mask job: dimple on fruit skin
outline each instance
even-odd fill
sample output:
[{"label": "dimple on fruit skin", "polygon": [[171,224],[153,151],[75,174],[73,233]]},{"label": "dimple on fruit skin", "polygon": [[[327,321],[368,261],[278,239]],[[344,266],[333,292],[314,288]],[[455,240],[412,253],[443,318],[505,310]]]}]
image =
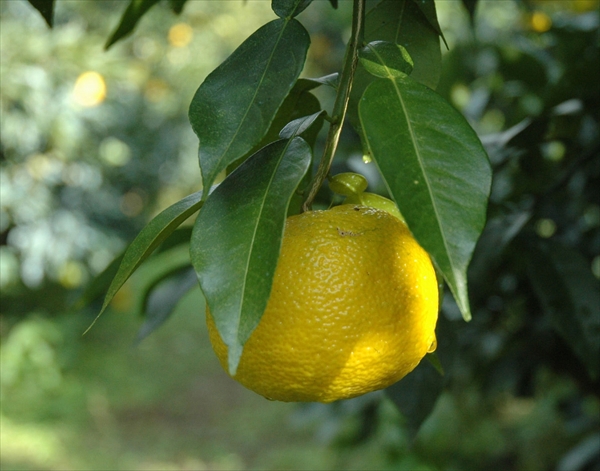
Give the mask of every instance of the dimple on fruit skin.
[{"label": "dimple on fruit skin", "polygon": [[[279,259],[268,304],[259,324],[245,345],[235,379],[248,388],[272,400],[330,402],[354,397],[389,386],[399,380],[415,368],[427,352],[435,348],[435,329],[438,313],[438,290],[435,272],[429,256],[418,244],[404,223],[385,211],[353,204],[345,204],[326,211],[312,211],[291,217],[287,220]],[[222,342],[208,308],[207,321],[212,345],[223,367],[227,370],[227,347]]]}]

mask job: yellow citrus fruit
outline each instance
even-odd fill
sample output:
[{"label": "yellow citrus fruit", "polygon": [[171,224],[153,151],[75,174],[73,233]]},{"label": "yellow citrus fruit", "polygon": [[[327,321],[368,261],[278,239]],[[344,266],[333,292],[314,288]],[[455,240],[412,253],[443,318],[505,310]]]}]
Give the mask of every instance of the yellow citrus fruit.
[{"label": "yellow citrus fruit", "polygon": [[[438,313],[438,290],[435,272],[429,257],[412,236],[405,224],[385,211],[356,205],[342,205],[326,211],[312,211],[291,217],[287,220],[279,259],[268,304],[259,324],[245,344],[235,379],[248,388],[270,399],[285,401],[310,401],[327,402],[350,398],[391,385],[414,369],[427,352],[435,350],[435,329]],[[227,370],[227,346],[222,342],[210,313],[207,308],[207,320],[211,343],[223,367]]]}]

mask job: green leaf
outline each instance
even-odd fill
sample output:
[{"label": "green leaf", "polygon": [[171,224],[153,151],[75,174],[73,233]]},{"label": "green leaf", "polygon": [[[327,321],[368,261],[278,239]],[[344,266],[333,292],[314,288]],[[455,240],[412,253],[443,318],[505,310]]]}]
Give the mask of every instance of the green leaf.
[{"label": "green leaf", "polygon": [[435,31],[442,39],[448,49],[448,45],[442,31],[438,21],[435,4],[435,0],[413,0],[417,5],[425,16],[431,26]]},{"label": "green leaf", "polygon": [[386,389],[386,393],[404,416],[409,434],[413,440],[414,439],[423,423],[431,413],[443,389],[444,379],[432,364],[428,361],[422,361],[414,370],[401,380]]},{"label": "green leaf", "polygon": [[46,22],[51,29],[53,26],[54,0],[28,0],[31,5],[40,13]]},{"label": "green leaf", "polygon": [[462,0],[463,5],[467,11],[469,15],[470,22],[472,27],[474,26],[475,10],[476,12],[477,2],[479,0]]},{"label": "green leaf", "polygon": [[307,171],[311,158],[311,149],[303,139],[298,137],[292,140],[281,140],[267,146],[252,156],[225,179],[209,196],[195,223],[190,251],[193,265],[209,307],[223,341],[228,346],[230,374],[235,375],[244,344],[259,322],[267,303],[278,258],[288,205],[293,192]]},{"label": "green leaf", "polygon": [[109,49],[115,43],[132,33],[135,27],[144,14],[153,6],[161,0],[131,0],[122,17],[118,26],[105,44],[105,50]]},{"label": "green leaf", "polygon": [[359,51],[359,61],[366,71],[377,77],[383,78],[410,75],[414,67],[412,59],[404,47],[394,43],[383,41],[375,41],[370,43]]},{"label": "green leaf", "polygon": [[298,84],[304,86],[307,90],[312,89],[317,87],[321,85],[326,85],[332,88],[337,90],[339,83],[339,73],[328,74],[328,75],[316,78],[302,78],[298,80]]},{"label": "green leaf", "polygon": [[600,375],[600,286],[597,279],[593,276],[589,263],[576,251],[556,241],[536,239],[526,250],[528,274],[529,278],[546,314],[550,319],[554,328],[563,338],[587,368],[592,378],[597,379]]},{"label": "green leaf", "polygon": [[272,0],[272,8],[275,13],[281,18],[291,18],[296,16],[309,6],[313,0]]},{"label": "green leaf", "polygon": [[198,284],[195,272],[191,266],[187,268],[180,269],[174,274],[158,281],[152,288],[145,300],[145,321],[138,331],[136,339],[136,343],[140,342],[157,329],[170,317],[182,297]]},{"label": "green leaf", "polygon": [[169,2],[171,8],[174,13],[179,15],[183,10],[184,6],[187,1],[188,0],[170,0]]},{"label": "green leaf", "polygon": [[[380,41],[386,41],[401,45],[407,50],[414,63],[414,68],[411,74],[413,79],[435,90],[439,81],[442,63],[439,37],[416,4],[411,1],[384,0],[367,13],[365,20],[365,42]],[[363,68],[360,64],[356,71],[349,103],[347,115],[349,120],[358,133],[361,134],[358,113],[358,103],[366,88],[375,78]]]},{"label": "green leaf", "polygon": [[74,309],[78,310],[98,299],[106,293],[123,259],[124,253],[122,253],[110,262],[108,266],[91,281],[81,295],[75,302],[73,306]]},{"label": "green leaf", "polygon": [[294,120],[287,124],[280,132],[279,137],[283,139],[292,139],[295,137],[305,134],[318,120],[325,112],[322,110],[307,116],[302,117]]},{"label": "green leaf", "polygon": [[141,316],[147,316],[152,294],[163,281],[179,274],[186,269],[192,268],[189,251],[190,251],[189,239],[186,244],[181,244],[163,252],[156,251],[143,267],[138,270],[136,282],[136,298],[137,310]]},{"label": "green leaf", "polygon": [[[394,403],[406,419],[409,436],[414,440],[421,426],[433,410],[443,390],[444,386],[450,379],[458,347],[456,332],[456,327],[441,313],[436,328],[436,335],[438,342],[438,348],[434,355],[428,354],[411,373],[385,390],[386,394]],[[445,375],[440,374],[442,369]]]},{"label": "green leaf", "polygon": [[[321,83],[312,81],[307,79],[298,79],[296,83],[280,107],[267,132],[261,140],[245,155],[235,163],[240,163],[248,157],[267,145],[275,141],[280,139],[279,135],[282,129],[293,120],[321,111],[321,106],[317,98],[309,91],[321,85]],[[304,136],[305,140],[313,147],[318,131],[310,136]],[[238,165],[233,164],[233,168],[227,167],[230,171]]]},{"label": "green leaf", "polygon": [[360,103],[359,114],[369,151],[375,160],[389,190],[415,237],[436,263],[455,298],[465,320],[471,317],[467,288],[466,271],[476,243],[485,223],[487,201],[491,184],[491,169],[486,153],[477,136],[461,114],[431,89],[407,77],[394,77],[387,80],[379,79],[368,87]]},{"label": "green leaf", "polygon": [[192,127],[200,142],[199,154],[205,199],[216,176],[230,164],[245,155],[258,143],[268,130],[278,110],[294,85],[304,65],[310,38],[301,24],[293,19],[288,21],[279,19],[266,24],[254,33],[224,62],[208,76],[197,91],[190,106],[189,116]]},{"label": "green leaf", "polygon": [[140,264],[149,257],[156,248],[164,241],[188,218],[202,207],[201,192],[197,192],[183,199],[164,210],[148,223],[129,246],[124,254],[121,264],[109,287],[100,312],[86,331],[90,329],[102,314],[114,296]]},{"label": "green leaf", "polygon": [[[366,15],[365,24],[365,42],[382,40],[402,45],[408,52],[414,63],[414,69],[411,75],[413,79],[433,89],[437,86],[441,72],[441,52],[438,35],[415,3],[407,1],[384,0]],[[367,76],[365,83],[365,71],[357,70],[360,87],[357,91],[357,101],[366,87],[372,80]],[[357,82],[355,78],[355,87]]]}]

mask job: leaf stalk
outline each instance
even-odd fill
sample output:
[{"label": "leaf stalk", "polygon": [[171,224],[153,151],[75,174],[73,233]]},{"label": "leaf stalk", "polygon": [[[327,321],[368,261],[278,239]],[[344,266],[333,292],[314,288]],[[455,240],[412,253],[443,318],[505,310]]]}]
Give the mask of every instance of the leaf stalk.
[{"label": "leaf stalk", "polygon": [[322,157],[314,179],[311,185],[309,193],[302,207],[303,211],[311,210],[312,203],[319,189],[327,177],[334,158],[345,118],[354,77],[358,62],[358,50],[363,45],[365,12],[365,6],[366,0],[354,0],[351,36],[347,46],[337,94],[331,115],[331,121]]}]

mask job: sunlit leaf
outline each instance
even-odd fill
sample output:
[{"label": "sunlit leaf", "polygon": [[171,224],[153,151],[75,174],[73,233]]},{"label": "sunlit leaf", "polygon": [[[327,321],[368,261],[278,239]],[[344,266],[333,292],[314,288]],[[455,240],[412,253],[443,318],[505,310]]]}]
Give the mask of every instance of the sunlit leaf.
[{"label": "sunlit leaf", "polygon": [[199,155],[205,198],[217,174],[250,151],[262,138],[268,130],[280,106],[294,85],[303,67],[310,40],[308,34],[301,24],[293,19],[288,21],[280,19],[266,24],[254,33],[233,52],[231,56],[209,75],[197,91],[190,106],[189,115],[193,130],[199,138]]},{"label": "sunlit leaf", "polygon": [[132,33],[138,22],[149,9],[161,0],[131,0],[124,13],[122,16],[119,24],[108,40],[105,45],[105,49],[109,49],[115,43]]},{"label": "sunlit leaf", "polygon": [[526,258],[529,278],[538,297],[555,330],[560,334],[587,368],[593,378],[600,377],[600,286],[593,274],[587,261],[576,251],[558,242],[550,240],[537,240],[529,245]]},{"label": "sunlit leaf", "polygon": [[288,205],[293,192],[307,171],[311,158],[311,149],[303,139],[298,137],[292,140],[281,140],[267,146],[252,156],[232,173],[210,194],[195,223],[190,254],[203,292],[222,339],[229,349],[229,372],[235,374],[244,344],[258,323],[266,306],[279,253]]},{"label": "sunlit leaf", "polygon": [[461,114],[431,89],[407,77],[392,77],[377,80],[368,87],[360,103],[360,119],[369,150],[381,172],[388,189],[416,238],[435,261],[454,296],[465,320],[471,317],[467,288],[466,271],[476,243],[485,223],[487,201],[491,184],[491,170],[487,156],[477,136]]},{"label": "sunlit leaf", "polygon": [[40,13],[50,28],[54,27],[53,26],[53,17],[55,0],[28,0],[31,5]]},{"label": "sunlit leaf", "polygon": [[272,0],[272,9],[279,17],[284,18],[289,18],[297,16],[301,12],[308,7],[313,0]]},{"label": "sunlit leaf", "polygon": [[140,264],[150,256],[156,248],[172,234],[182,223],[202,206],[201,197],[201,191],[190,195],[164,210],[146,225],[126,250],[118,270],[109,287],[100,312],[88,330],[102,314],[114,296]]},{"label": "sunlit leaf", "polygon": [[359,61],[366,71],[375,76],[386,78],[392,76],[402,76],[409,75],[412,71],[414,67],[414,63],[405,48],[397,44],[385,41],[373,41],[359,51]]},{"label": "sunlit leaf", "polygon": [[[383,0],[367,13],[365,20],[365,42],[380,41],[385,41],[401,45],[407,50],[414,63],[414,68],[410,75],[413,79],[433,89],[437,86],[441,72],[441,53],[439,37],[416,4],[412,1]],[[367,87],[375,78],[363,68],[360,64],[355,74],[347,115],[354,128],[360,133],[360,121],[358,115],[358,104],[361,97]]]}]

